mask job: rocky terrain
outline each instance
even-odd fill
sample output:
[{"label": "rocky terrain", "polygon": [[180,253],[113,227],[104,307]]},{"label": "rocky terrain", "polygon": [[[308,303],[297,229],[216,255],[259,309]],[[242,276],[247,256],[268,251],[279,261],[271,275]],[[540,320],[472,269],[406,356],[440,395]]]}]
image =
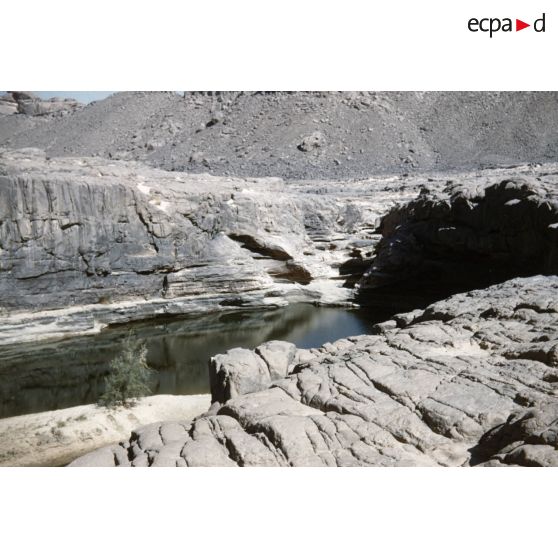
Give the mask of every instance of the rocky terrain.
[{"label": "rocky terrain", "polygon": [[93,405],[82,405],[60,410],[16,416],[0,420],[0,466],[59,466],[67,464],[84,453],[109,444],[116,443],[126,437],[131,429],[159,421],[183,420],[187,417],[192,418],[206,411],[210,399],[208,395],[179,396],[159,395],[144,398],[131,407],[104,408]]},{"label": "rocky terrain", "polygon": [[[97,158],[49,158],[36,149],[0,152],[0,344],[97,332],[106,325],[162,315],[181,315],[241,307],[274,307],[298,300],[331,304],[400,299],[400,308],[410,309],[448,294],[520,275],[556,272],[556,165],[516,167],[513,171],[499,170],[406,177],[379,177],[358,181],[320,181],[285,183],[282,179],[252,179],[217,177],[162,171],[134,162],[108,161]],[[437,288],[416,299],[410,286],[391,294],[379,288],[378,276],[389,277],[389,285],[409,275],[396,268],[399,263],[416,272]],[[461,284],[444,289],[441,270],[460,278]],[[382,231],[384,235],[378,255],[374,253]],[[457,263],[469,273],[456,272]]]},{"label": "rocky terrain", "polygon": [[558,152],[556,93],[193,93],[122,93],[83,107],[58,107],[59,99],[42,108],[37,100],[17,94],[1,99],[0,132],[0,344],[8,356],[26,344],[96,333],[111,325],[163,316],[193,315],[244,308],[268,309],[299,301],[381,308],[392,318],[376,325],[374,334],[347,338],[308,351],[274,340],[252,350],[237,348],[210,359],[211,406],[206,413],[143,426],[120,442],[76,459],[73,465],[243,465],[558,465]]},{"label": "rocky terrain", "polygon": [[[49,99],[43,99],[29,92],[8,92],[0,97],[0,116],[14,115],[41,116],[52,115],[61,116],[65,116],[84,106],[72,98],[53,97]],[[1,124],[6,124],[10,121],[4,120]]]},{"label": "rocky terrain", "polygon": [[342,185],[325,182],[286,184],[280,179],[235,179],[159,171],[138,163],[108,161],[96,158],[46,158],[43,152],[31,149],[0,152],[0,277],[1,342],[9,342],[17,328],[25,328],[31,320],[33,336],[98,330],[100,324],[159,314],[180,314],[234,307],[284,305],[290,300],[315,300],[330,303],[346,302],[350,292],[344,285],[353,283],[378,238],[374,228],[381,215],[397,202],[412,198],[420,187],[415,179],[396,185],[393,179],[371,179]]},{"label": "rocky terrain", "polygon": [[50,156],[71,155],[145,161],[152,166],[169,170],[210,173],[217,176],[254,177],[279,176],[287,180],[364,178],[383,173],[410,173],[420,171],[468,170],[530,162],[552,162],[558,159],[558,93],[551,92],[187,92],[182,96],[171,92],[122,92],[71,113],[65,117],[12,115],[0,119],[0,147],[13,148],[39,147]]},{"label": "rocky terrain", "polygon": [[362,291],[373,287],[375,277],[401,285],[411,277],[431,272],[429,262],[442,263],[455,247],[458,262],[481,269],[472,275],[489,274],[492,266],[514,273],[523,268],[527,276],[537,270],[550,274],[532,276],[457,295],[377,325],[377,334],[343,339],[317,350],[302,351],[287,343],[266,344],[253,351],[238,348],[213,358],[210,371],[213,405],[206,415],[193,420],[152,425],[135,431],[127,442],[103,449],[75,461],[73,465],[178,465],[304,466],[385,465],[558,465],[558,280],[555,275],[558,216],[556,173],[545,171],[534,180],[521,176],[494,183],[453,184],[435,194],[424,189],[417,199],[391,211],[382,221],[383,236],[370,269],[360,281]]},{"label": "rocky terrain", "polygon": [[409,203],[392,208],[382,220],[379,229],[382,235],[372,266],[365,272],[358,285],[362,296],[366,293],[382,292],[377,288],[396,283],[398,290],[425,289],[434,284],[453,292],[464,290],[472,285],[486,286],[510,277],[534,275],[538,273],[558,274],[558,184],[556,169],[547,168],[538,173],[528,175],[520,173],[490,184],[457,179],[448,181],[447,186],[443,191],[424,187],[417,198]]},{"label": "rocky terrain", "polygon": [[378,325],[378,334],[344,339],[318,350],[300,351],[286,343],[267,344],[252,351],[237,349],[212,359],[212,392],[214,403],[209,413],[194,420],[160,423],[135,430],[127,442],[102,449],[74,461],[73,466],[352,466],[523,465],[558,466],[558,278],[538,276],[514,280],[483,290],[461,294]]}]

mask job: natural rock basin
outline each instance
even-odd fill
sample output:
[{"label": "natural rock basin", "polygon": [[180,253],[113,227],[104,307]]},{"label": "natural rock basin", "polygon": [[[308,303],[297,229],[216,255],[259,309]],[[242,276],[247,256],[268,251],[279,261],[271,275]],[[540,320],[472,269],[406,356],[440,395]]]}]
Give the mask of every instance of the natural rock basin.
[{"label": "natural rock basin", "polygon": [[254,352],[236,349],[212,359],[212,409],[193,420],[157,423],[133,430],[127,442],[103,448],[72,462],[77,466],[417,466],[499,466],[503,465],[558,466],[558,369],[558,276],[538,276],[513,280],[485,289],[456,295],[423,309],[397,316],[375,327],[374,334],[343,338],[319,351],[297,351],[287,344],[261,346]]},{"label": "natural rock basin", "polygon": [[[130,328],[149,345],[151,367],[161,371],[155,393],[211,393],[212,405],[206,413],[171,420],[151,414],[154,425],[135,427],[125,440],[77,460],[80,465],[547,465],[556,464],[556,296],[558,209],[558,166],[551,164],[414,177],[382,177],[346,183],[286,183],[279,179],[232,179],[155,170],[136,163],[88,158],[49,159],[36,150],[0,153],[1,232],[0,261],[3,283],[0,295],[0,413],[4,416],[73,406],[97,400],[110,362]],[[365,305],[369,328],[350,328],[340,317],[314,319],[315,312],[347,312],[295,304]],[[51,416],[44,425],[68,422]],[[208,375],[205,363],[214,355]]]},{"label": "natural rock basin", "polygon": [[254,348],[264,342],[274,339],[290,341],[300,348],[312,348],[344,337],[369,333],[374,323],[382,319],[384,315],[375,317],[368,312],[346,308],[317,307],[309,304],[294,304],[280,309],[209,314],[195,318],[139,322],[128,326],[108,327],[98,335],[77,337],[53,343],[29,343],[3,347],[0,356],[0,417],[5,417],[70,407],[96,402],[104,387],[104,377],[109,368],[109,362],[118,352],[122,342],[129,332],[145,341],[148,349],[148,364],[158,372],[154,394],[190,395],[210,392],[207,364],[210,357],[234,347]]}]

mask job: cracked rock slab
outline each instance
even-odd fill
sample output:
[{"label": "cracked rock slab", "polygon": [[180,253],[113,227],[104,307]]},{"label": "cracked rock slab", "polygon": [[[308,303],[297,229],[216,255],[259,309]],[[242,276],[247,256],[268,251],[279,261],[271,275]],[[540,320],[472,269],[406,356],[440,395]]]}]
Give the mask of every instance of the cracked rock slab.
[{"label": "cracked rock slab", "polygon": [[[403,326],[378,327],[378,334],[354,337],[324,346],[293,366],[286,376],[257,391],[233,396],[212,408],[212,412],[186,423],[170,423],[147,426],[133,433],[127,442],[76,459],[74,466],[100,465],[261,466],[504,466],[509,465],[558,466],[558,383],[553,359],[539,357],[558,341],[558,276],[537,276],[509,281],[486,289],[456,295],[422,310],[394,318]],[[261,366],[257,349],[250,365],[246,352],[228,352],[229,365],[243,366],[243,374],[260,378]],[[162,436],[162,427],[173,434]]]}]

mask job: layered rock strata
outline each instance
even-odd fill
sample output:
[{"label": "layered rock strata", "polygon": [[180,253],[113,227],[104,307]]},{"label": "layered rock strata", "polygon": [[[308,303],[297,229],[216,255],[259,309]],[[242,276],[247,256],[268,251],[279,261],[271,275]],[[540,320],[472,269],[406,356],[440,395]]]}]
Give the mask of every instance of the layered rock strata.
[{"label": "layered rock strata", "polygon": [[[457,269],[455,262],[461,258],[469,269],[484,269],[462,255],[467,251],[492,262],[511,260],[516,243],[521,254],[511,270],[504,270],[496,279],[503,280],[518,274],[517,266],[524,266],[524,273],[552,272],[555,259],[557,165],[531,166],[456,175],[385,177],[353,182],[284,183],[281,179],[232,179],[155,170],[138,163],[88,158],[47,158],[41,150],[0,151],[0,344],[97,332],[105,325],[156,316],[190,314],[235,307],[274,307],[293,301],[313,301],[326,304],[352,302],[354,294],[352,286],[360,280],[360,293],[379,275],[401,277],[400,269],[424,272],[424,262],[439,260],[435,269]],[[376,225],[389,210],[381,229],[384,236],[371,273],[361,277],[370,265],[380,236]],[[528,256],[531,245],[539,256]],[[464,280],[463,291],[472,286]]]},{"label": "layered rock strata", "polygon": [[343,287],[354,271],[342,267],[351,258],[361,261],[369,255],[378,237],[374,230],[377,219],[396,202],[414,197],[416,185],[403,192],[389,180],[372,180],[347,184],[285,184],[279,179],[235,179],[157,171],[141,164],[77,158],[48,159],[38,150],[0,152],[0,306],[2,338],[7,343],[16,336],[34,338],[76,332],[95,332],[104,324],[165,314],[184,314],[230,307],[284,305],[290,300],[346,302],[351,291]]}]

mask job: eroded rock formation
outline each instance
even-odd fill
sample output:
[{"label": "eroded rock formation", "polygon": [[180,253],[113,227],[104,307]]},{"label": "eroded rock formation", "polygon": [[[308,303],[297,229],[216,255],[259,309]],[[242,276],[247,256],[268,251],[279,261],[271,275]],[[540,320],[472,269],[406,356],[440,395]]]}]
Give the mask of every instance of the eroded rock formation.
[{"label": "eroded rock formation", "polygon": [[[77,459],[79,465],[558,465],[556,440],[558,321],[557,191],[558,175],[556,164],[431,177],[381,178],[349,183],[285,183],[278,179],[228,179],[155,170],[138,163],[82,158],[49,159],[36,150],[0,153],[0,303],[5,314],[0,321],[0,344],[23,338],[61,335],[140,317],[241,306],[274,306],[293,300],[337,302],[384,292],[382,287],[396,285],[395,295],[405,299],[407,291],[434,288],[434,301],[444,291],[468,291],[377,325],[377,334],[340,340],[319,350],[301,351],[287,344],[268,344],[253,351],[236,349],[212,358],[212,408],[196,420],[150,425],[134,432],[128,441]],[[544,274],[493,284],[511,277]],[[470,292],[477,283],[494,286]]]},{"label": "eroded rock formation", "polygon": [[416,200],[393,209],[383,218],[380,227],[383,237],[377,248],[377,255],[370,270],[366,272],[359,284],[360,288],[376,287],[397,281],[417,279],[430,282],[484,281],[493,284],[495,278],[533,275],[537,273],[558,274],[558,182],[554,173],[542,173],[538,176],[520,175],[493,183],[451,183],[441,192],[424,188]]},{"label": "eroded rock formation", "polygon": [[30,116],[40,116],[56,114],[58,116],[62,116],[70,114],[77,109],[83,107],[83,104],[71,98],[54,97],[47,99],[43,99],[30,92],[18,92],[9,92],[0,97],[0,116],[4,115],[19,114]]},{"label": "eroded rock formation", "polygon": [[[154,424],[134,431],[127,442],[100,450],[76,460],[72,465],[135,466],[228,466],[285,465],[289,466],[400,465],[558,465],[558,377],[557,373],[558,329],[558,277],[536,277],[517,279],[482,290],[456,295],[419,311],[399,316],[377,326],[378,334],[345,339],[303,355],[305,361],[294,365],[285,377],[271,382],[269,387],[253,391],[255,384],[245,382],[248,373],[258,382],[272,370],[259,349],[252,353],[230,352],[217,360],[218,368],[227,368],[225,386],[233,397],[219,404],[226,389],[213,394],[216,402],[208,415],[189,421]],[[283,356],[292,354],[288,347],[283,347]],[[241,384],[247,389],[230,389]],[[284,361],[296,359],[296,352]]]},{"label": "eroded rock formation", "polygon": [[[358,281],[361,299],[366,287],[419,275],[432,285],[442,285],[448,276],[462,279],[455,292],[477,286],[471,275],[473,271],[481,275],[480,287],[518,275],[555,272],[558,213],[555,193],[558,174],[554,165],[430,177],[386,177],[354,182],[285,183],[279,179],[235,179],[159,171],[138,163],[88,158],[48,158],[39,150],[1,151],[0,156],[0,312],[0,344],[20,335],[53,336],[80,331],[97,331],[105,324],[165,314],[182,314],[233,307],[282,305],[292,300],[334,303],[351,301],[353,285]],[[362,276],[371,263],[379,236],[376,223],[391,209],[381,224],[382,240],[371,271]],[[410,296],[415,278],[396,297]],[[430,299],[440,299],[441,288]],[[447,188],[448,179],[456,184]]]},{"label": "eroded rock formation", "polygon": [[[347,301],[351,291],[343,286],[350,276],[342,270],[343,263],[355,255],[367,257],[378,237],[374,230],[377,219],[396,202],[414,197],[417,186],[411,182],[405,193],[384,180],[371,180],[344,185],[332,183],[286,184],[280,179],[235,179],[159,171],[138,163],[109,161],[93,158],[71,158],[47,159],[42,151],[29,150],[0,152],[0,313],[10,314],[0,321],[0,336],[10,337],[28,319],[14,312],[33,311],[32,323],[35,336],[56,322],[61,333],[73,324],[77,330],[92,330],[100,324],[159,314],[176,314],[235,306],[268,306],[286,304],[287,300]],[[36,311],[52,311],[41,318]]]}]

